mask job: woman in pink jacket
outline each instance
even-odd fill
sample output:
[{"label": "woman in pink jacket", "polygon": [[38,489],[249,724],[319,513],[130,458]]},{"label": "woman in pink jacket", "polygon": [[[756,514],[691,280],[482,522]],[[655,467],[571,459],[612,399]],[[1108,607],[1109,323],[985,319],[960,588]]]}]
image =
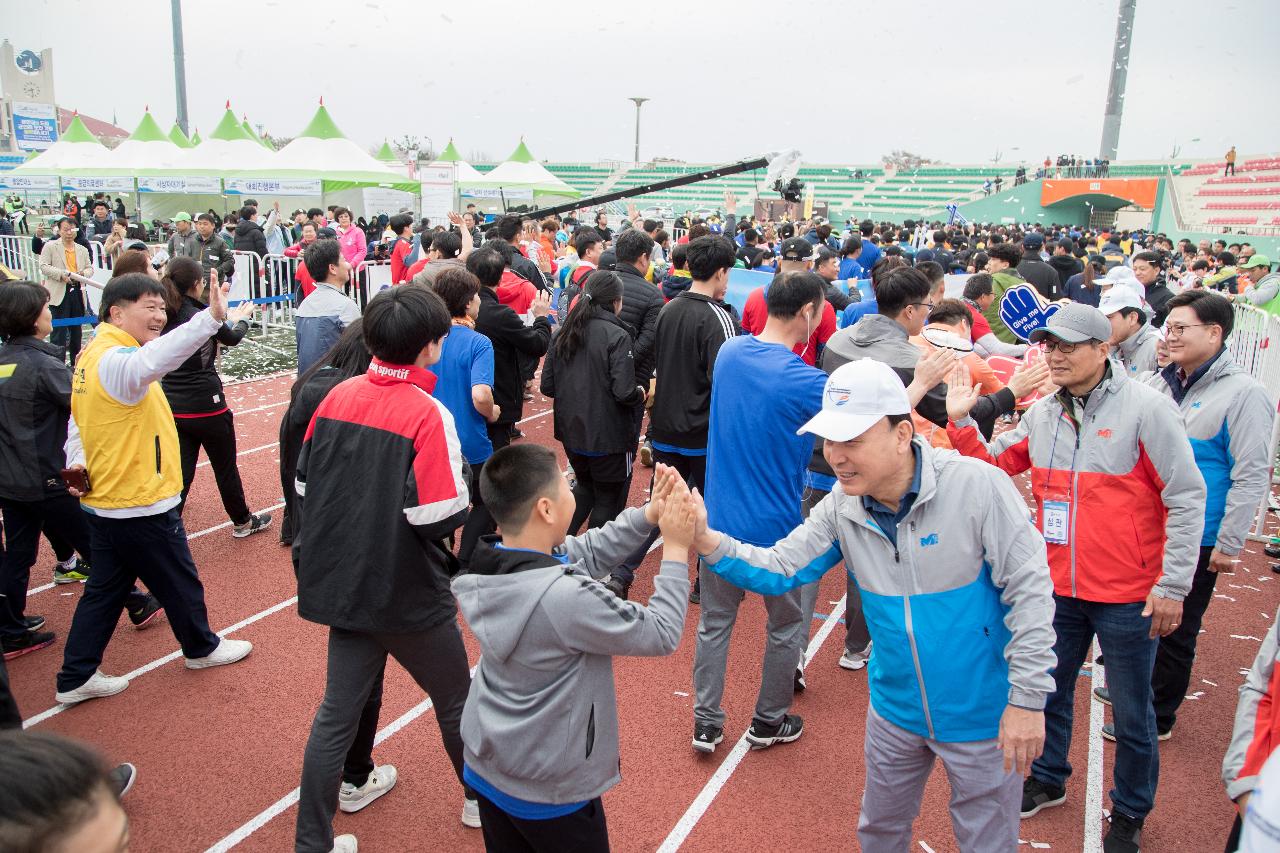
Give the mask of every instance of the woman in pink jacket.
[{"label": "woman in pink jacket", "polygon": [[337,207],[334,212],[337,228],[337,237],[343,256],[354,269],[365,259],[367,251],[367,241],[364,232],[353,223],[353,218],[350,210],[344,207]]}]

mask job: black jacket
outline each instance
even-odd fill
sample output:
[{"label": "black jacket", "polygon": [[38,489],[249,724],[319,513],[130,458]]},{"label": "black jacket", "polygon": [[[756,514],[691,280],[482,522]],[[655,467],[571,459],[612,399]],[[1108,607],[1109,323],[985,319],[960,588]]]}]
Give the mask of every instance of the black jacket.
[{"label": "black jacket", "polygon": [[[227,408],[223,386],[215,365],[219,346],[235,346],[242,340],[248,329],[247,321],[240,321],[233,328],[224,323],[215,335],[209,339],[191,356],[177,368],[164,376],[160,382],[174,415],[210,415],[220,413]],[[191,319],[206,308],[204,304],[189,296],[184,296],[178,313],[170,318],[162,334],[166,334]]]},{"label": "black jacket", "polygon": [[1059,294],[1066,295],[1066,283],[1071,277],[1083,271],[1083,265],[1080,260],[1070,255],[1052,255],[1047,263],[1051,267],[1056,271],[1059,277],[1061,289]]},{"label": "black jacket", "polygon": [[493,394],[495,403],[502,409],[498,422],[509,424],[520,420],[523,410],[523,381],[519,356],[523,354],[537,359],[546,353],[551,336],[550,322],[544,317],[536,318],[531,326],[525,326],[522,320],[509,306],[501,304],[492,288],[480,287],[481,304],[476,321],[476,330],[490,339],[494,352],[494,377]]},{"label": "black jacket", "polygon": [[616,271],[621,276],[624,285],[623,304],[619,315],[623,321],[632,327],[636,333],[634,349],[635,372],[637,381],[646,387],[654,371],[654,346],[658,316],[665,303],[659,288],[646,280],[632,265],[619,263]]},{"label": "black jacket", "polygon": [[327,366],[321,368],[304,383],[295,382],[291,390],[291,400],[279,428],[280,472],[282,489],[286,506],[281,526],[281,542],[291,544],[294,534],[294,509],[296,498],[295,486],[297,463],[304,442],[306,431],[316,410],[327,394],[343,380],[343,375],[335,368]]},{"label": "black jacket", "polygon": [[510,265],[513,272],[531,282],[539,290],[548,290],[547,282],[537,264],[516,250],[514,254]]},{"label": "black jacket", "polygon": [[234,251],[254,252],[261,258],[267,254],[267,247],[264,233],[262,227],[255,222],[247,219],[242,219],[238,221],[234,237]]},{"label": "black jacket", "polygon": [[352,631],[399,633],[424,631],[454,619],[457,610],[448,582],[459,566],[445,541],[465,520],[468,503],[467,469],[444,405],[428,394],[435,378],[423,368],[374,362],[366,375],[354,377],[332,389],[318,407],[297,462],[296,530],[293,542],[293,558],[298,584],[298,614],[306,620]]},{"label": "black jacket", "polygon": [[825,290],[825,295],[827,300],[836,312],[841,312],[849,305],[851,301],[848,295],[843,292],[835,283],[827,283]]},{"label": "black jacket", "polygon": [[644,393],[636,377],[632,351],[633,343],[630,331],[619,317],[606,308],[591,306],[592,315],[585,327],[584,341],[580,349],[568,361],[558,358],[554,344],[550,349],[543,366],[540,388],[543,394],[554,399],[554,434],[567,450],[603,454],[633,452],[636,440],[635,408],[644,401]]},{"label": "black jacket", "polygon": [[1050,301],[1061,298],[1063,285],[1056,270],[1040,259],[1039,253],[1024,254],[1023,260],[1016,266],[1019,274],[1043,296]]},{"label": "black jacket", "polygon": [[1167,304],[1174,296],[1162,276],[1156,283],[1146,288],[1146,299],[1152,310],[1151,325],[1157,329],[1163,326],[1169,312]]},{"label": "black jacket", "polygon": [[206,280],[211,269],[217,269],[220,281],[226,281],[234,272],[234,257],[231,250],[223,239],[213,232],[207,240],[203,239],[197,233],[194,245],[195,249],[194,257],[202,264]]},{"label": "black jacket", "polygon": [[658,377],[653,405],[650,414],[650,439],[658,443],[690,449],[701,449],[707,447],[713,367],[720,348],[726,341],[740,334],[739,324],[724,306],[701,294],[684,290],[664,307],[660,314],[656,333],[655,364]]},{"label": "black jacket", "polygon": [[65,366],[63,348],[29,336],[12,339],[0,349],[0,498],[16,501],[33,502],[67,494],[60,472],[65,465],[64,447],[71,400],[71,371]]}]

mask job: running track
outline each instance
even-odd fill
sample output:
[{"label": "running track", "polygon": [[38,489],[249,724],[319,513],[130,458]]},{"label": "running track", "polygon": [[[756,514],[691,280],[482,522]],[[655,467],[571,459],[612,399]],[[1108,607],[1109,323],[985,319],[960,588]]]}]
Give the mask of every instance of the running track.
[{"label": "running track", "polygon": [[[102,666],[110,674],[137,673],[122,695],[63,710],[53,702],[54,676],[80,587],[48,585],[52,556],[45,547],[33,575],[28,612],[46,615],[59,643],[9,663],[14,690],[28,724],[80,738],[139,768],[139,782],[127,799],[136,851],[291,850],[296,792],[304,742],[324,685],[325,630],[297,618],[292,563],[273,532],[233,541],[207,465],[199,469],[185,517],[214,629],[256,643],[247,662],[203,672],[185,671],[166,623],[138,633],[123,619]],[[624,782],[604,797],[615,850],[856,850],[856,814],[862,787],[861,745],[866,706],[866,675],[838,669],[843,626],[836,622],[843,610],[843,582],[835,570],[824,579],[810,647],[809,690],[794,703],[807,722],[802,740],[754,754],[734,745],[749,723],[758,681],[764,608],[745,603],[736,630],[724,703],[728,716],[725,742],[713,757],[691,751],[691,671],[698,610],[693,606],[676,654],[664,659],[619,658],[617,667]],[[1145,849],[1195,852],[1220,849],[1233,814],[1218,779],[1243,669],[1248,667],[1275,612],[1280,585],[1257,544],[1251,543],[1238,573],[1222,578],[1205,624],[1190,692],[1173,739],[1161,746],[1162,769],[1156,809],[1147,824]],[[482,850],[481,836],[458,822],[462,794],[444,755],[428,701],[401,669],[389,666],[376,760],[399,767],[398,789],[357,815],[337,817],[337,832],[355,832],[368,851]],[[1112,750],[1096,733],[1108,716],[1087,696],[1093,675],[1086,669],[1080,676],[1068,803],[1023,823],[1021,835],[1032,849],[1099,851]],[[292,376],[275,376],[227,387],[236,418],[247,498],[255,511],[279,506],[277,431]],[[945,776],[939,767],[930,782],[915,832],[919,851],[956,850],[949,823]],[[525,440],[553,446],[549,401],[539,397],[526,406]],[[632,598],[647,599],[657,554],[641,568]],[[631,495],[633,505],[642,501],[649,481],[642,471]],[[464,629],[472,665],[479,659],[476,643]]]}]

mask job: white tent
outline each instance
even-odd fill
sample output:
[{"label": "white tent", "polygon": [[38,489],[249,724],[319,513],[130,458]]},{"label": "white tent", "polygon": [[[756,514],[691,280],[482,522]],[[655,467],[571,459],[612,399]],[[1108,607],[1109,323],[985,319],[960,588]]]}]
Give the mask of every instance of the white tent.
[{"label": "white tent", "polygon": [[480,176],[480,180],[470,182],[468,186],[483,188],[498,188],[531,191],[536,196],[550,195],[571,198],[579,198],[581,193],[554,175],[533,158],[522,138],[519,145],[508,160],[487,173]]},{"label": "white tent", "polygon": [[451,165],[454,169],[455,183],[462,186],[468,186],[485,180],[485,176],[468,163],[462,159],[451,138],[446,148],[441,154],[431,165]]},{"label": "white tent", "polygon": [[385,173],[388,180],[403,181],[405,175],[391,170],[386,162],[378,160],[359,145],[344,136],[336,126],[322,102],[312,120],[302,132],[277,153],[277,168],[293,171],[299,170],[332,173],[366,172],[375,174]]},{"label": "white tent", "polygon": [[109,153],[109,162],[113,168],[135,172],[178,169],[185,162],[187,150],[176,144],[162,130],[148,110],[133,133]]},{"label": "white tent", "polygon": [[182,150],[182,156],[176,166],[179,171],[223,174],[229,172],[278,170],[282,165],[276,153],[266,148],[247,134],[228,106],[221,121],[213,133],[195,148]]}]

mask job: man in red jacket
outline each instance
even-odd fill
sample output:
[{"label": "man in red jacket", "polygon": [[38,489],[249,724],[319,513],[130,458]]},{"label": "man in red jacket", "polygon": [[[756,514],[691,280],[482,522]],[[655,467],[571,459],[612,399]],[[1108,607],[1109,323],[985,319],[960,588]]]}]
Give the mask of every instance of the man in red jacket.
[{"label": "man in red jacket", "polygon": [[[818,362],[821,351],[836,330],[835,311],[829,301],[824,301],[821,318],[805,342],[797,345],[793,350],[808,364],[814,367]],[[790,272],[811,270],[817,255],[815,247],[802,237],[792,237],[783,242],[779,255],[778,275]],[[768,286],[755,289],[749,296],[743,310],[742,325],[743,331],[757,336],[762,332],[768,318],[768,311],[765,296]]]}]

